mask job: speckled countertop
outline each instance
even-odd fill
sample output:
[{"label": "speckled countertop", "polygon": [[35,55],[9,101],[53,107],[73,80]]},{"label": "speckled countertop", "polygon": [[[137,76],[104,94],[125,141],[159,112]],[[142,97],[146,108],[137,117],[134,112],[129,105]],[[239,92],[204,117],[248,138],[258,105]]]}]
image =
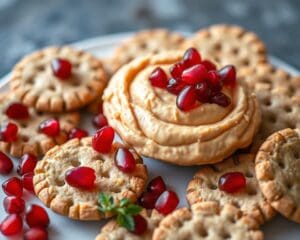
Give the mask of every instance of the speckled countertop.
[{"label": "speckled countertop", "polygon": [[193,31],[205,26],[216,23],[233,23],[241,25],[258,33],[262,39],[266,42],[269,52],[295,66],[300,68],[299,54],[300,44],[300,1],[294,0],[191,0],[84,0],[0,0],[0,77],[8,72],[17,60],[24,55],[32,51],[47,45],[69,43],[92,37],[113,33],[130,31],[153,27],[165,27],[176,30]]}]

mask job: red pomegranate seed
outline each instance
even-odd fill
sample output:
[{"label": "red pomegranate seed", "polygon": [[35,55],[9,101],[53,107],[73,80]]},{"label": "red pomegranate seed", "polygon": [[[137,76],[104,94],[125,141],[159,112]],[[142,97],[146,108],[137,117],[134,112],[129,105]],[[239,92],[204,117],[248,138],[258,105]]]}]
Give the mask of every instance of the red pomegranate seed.
[{"label": "red pomegranate seed", "polygon": [[27,190],[34,193],[34,188],[33,181],[34,173],[32,172],[31,172],[24,174],[22,177],[23,187]]},{"label": "red pomegranate seed", "polygon": [[12,142],[17,140],[17,137],[18,129],[17,125],[11,122],[8,122],[1,126],[0,133],[0,140],[6,142]]},{"label": "red pomegranate seed", "polygon": [[9,197],[5,197],[3,201],[3,205],[5,210],[8,214],[12,214],[14,213],[18,214],[23,212],[25,207],[25,202],[22,198],[13,196],[7,196]]},{"label": "red pomegranate seed", "polygon": [[158,68],[154,69],[150,75],[149,79],[152,85],[152,86],[160,88],[166,88],[167,84],[167,76],[163,69],[159,68],[161,67],[156,67]]},{"label": "red pomegranate seed", "polygon": [[34,204],[33,204],[29,206],[26,211],[25,218],[26,222],[30,228],[34,227],[38,227],[47,228],[50,222],[47,212],[41,206]]},{"label": "red pomegranate seed", "polygon": [[224,85],[230,86],[233,87],[236,85],[236,71],[234,66],[230,65],[228,65],[219,70],[219,74]]},{"label": "red pomegranate seed", "polygon": [[188,84],[196,84],[201,82],[207,79],[208,72],[207,71],[204,65],[200,64],[197,64],[183,71],[182,76],[182,81],[186,82]]},{"label": "red pomegranate seed", "polygon": [[15,214],[10,214],[12,215],[9,215],[1,222],[0,226],[0,230],[3,235],[8,236],[14,235],[21,232],[23,228],[23,224],[22,219],[19,215]]},{"label": "red pomegranate seed", "polygon": [[22,176],[23,175],[30,172],[33,172],[37,163],[37,159],[34,155],[30,154],[25,154],[20,158],[21,162],[17,170],[18,174]]},{"label": "red pomegranate seed", "polygon": [[198,101],[203,102],[201,103],[205,103],[209,102],[211,94],[211,90],[205,80],[204,82],[202,82],[196,85],[195,88]]},{"label": "red pomegranate seed", "polygon": [[182,89],[186,86],[186,83],[182,82],[184,81],[173,79],[175,78],[170,78],[172,79],[169,79],[167,87],[168,92],[172,93],[173,94],[178,95]]},{"label": "red pomegranate seed", "polygon": [[216,70],[217,68],[215,64],[208,60],[204,60],[200,63],[204,65],[208,72],[209,71]]},{"label": "red pomegranate seed", "polygon": [[122,171],[126,173],[129,173],[135,170],[136,163],[133,155],[128,149],[124,148],[119,148],[116,153],[115,156],[115,163],[118,168]]},{"label": "red pomegranate seed", "polygon": [[15,177],[11,177],[2,184],[3,191],[4,191],[6,195],[10,196],[14,196],[21,197],[23,193],[23,187],[22,182],[19,178]]},{"label": "red pomegranate seed", "polygon": [[164,181],[161,176],[158,176],[156,177],[150,181],[147,187],[147,189],[149,192],[153,192],[159,196],[161,194],[166,190],[166,186]]},{"label": "red pomegranate seed", "polygon": [[219,75],[217,71],[210,71],[209,73],[208,71],[208,76],[207,80],[208,80],[207,82],[212,91],[218,92],[221,91],[222,87],[222,83]]},{"label": "red pomegranate seed", "polygon": [[159,196],[159,195],[154,192],[147,192],[143,193],[139,200],[139,204],[143,207],[147,209],[154,209],[155,205],[156,202]]},{"label": "red pomegranate seed", "polygon": [[105,116],[101,113],[98,114],[94,117],[92,123],[93,121],[93,125],[97,128],[101,128],[108,125],[108,122]]},{"label": "red pomegranate seed", "polygon": [[73,168],[67,171],[65,175],[65,179],[68,184],[73,187],[78,188],[84,189],[88,190],[94,188],[95,184],[96,177],[95,170],[89,167],[84,167],[83,166],[79,167]]},{"label": "red pomegranate seed", "polygon": [[217,92],[213,94],[212,95],[210,99],[210,102],[213,103],[217,104],[223,107],[226,107],[230,105],[231,103],[231,99],[223,93],[221,92]]},{"label": "red pomegranate seed", "polygon": [[97,131],[94,135],[92,141],[92,145],[93,149],[101,153],[109,153],[111,149],[112,144],[114,137],[114,131],[112,127],[106,126]]},{"label": "red pomegranate seed", "polygon": [[12,161],[7,155],[0,151],[0,174],[8,174],[12,171],[13,167],[13,163]]},{"label": "red pomegranate seed", "polygon": [[40,128],[41,132],[42,132],[46,135],[51,136],[49,137],[54,137],[58,135],[60,131],[60,125],[58,120],[53,118],[52,119],[48,119],[44,121],[40,124]]},{"label": "red pomegranate seed", "polygon": [[101,101],[98,105],[98,113],[103,113],[103,105]]},{"label": "red pomegranate seed", "polygon": [[78,138],[79,139],[83,138],[87,136],[88,136],[88,132],[82,129],[78,128],[74,128],[70,130],[68,137],[70,139]]},{"label": "red pomegranate seed", "polygon": [[159,197],[156,202],[155,207],[156,210],[161,213],[165,215],[166,215],[170,213],[174,210],[175,210],[179,202],[179,199],[176,193],[172,191],[164,191]]},{"label": "red pomegranate seed", "polygon": [[197,98],[195,88],[192,86],[186,86],[179,94],[177,97],[176,102],[178,108],[183,111],[187,111],[190,110],[195,107],[196,100]]},{"label": "red pomegranate seed", "polygon": [[51,66],[53,74],[58,78],[62,80],[65,80],[69,78],[71,74],[72,70],[72,65],[68,60],[59,58],[56,58],[51,61]]},{"label": "red pomegranate seed", "polygon": [[189,50],[188,48],[184,54],[183,59],[183,61],[185,66],[188,67],[195,66],[193,65],[200,64],[201,62],[201,56],[199,52],[194,48],[189,48]]},{"label": "red pomegranate seed", "polygon": [[12,119],[18,120],[23,119],[27,119],[29,116],[28,108],[24,104],[17,102],[13,103],[11,103],[7,108],[5,112],[8,117]]},{"label": "red pomegranate seed", "polygon": [[172,66],[171,65],[170,72],[171,76],[175,79],[177,80],[181,80],[181,76],[183,72],[185,69],[184,64],[181,62],[179,62],[177,63]]},{"label": "red pomegranate seed", "polygon": [[24,240],[48,240],[48,233],[46,229],[38,227],[34,227],[32,228],[31,228],[25,232],[24,236]]},{"label": "red pomegranate seed", "polygon": [[134,223],[134,230],[132,231],[131,232],[137,235],[141,235],[145,232],[147,231],[147,226],[148,228],[147,224],[148,225],[146,220],[145,219],[145,218],[140,215],[135,215],[134,217],[133,215]]},{"label": "red pomegranate seed", "polygon": [[218,186],[219,184],[219,189],[228,193],[232,193],[237,192],[244,188],[246,185],[246,179],[243,173],[239,172],[230,172],[221,176],[219,179]]}]

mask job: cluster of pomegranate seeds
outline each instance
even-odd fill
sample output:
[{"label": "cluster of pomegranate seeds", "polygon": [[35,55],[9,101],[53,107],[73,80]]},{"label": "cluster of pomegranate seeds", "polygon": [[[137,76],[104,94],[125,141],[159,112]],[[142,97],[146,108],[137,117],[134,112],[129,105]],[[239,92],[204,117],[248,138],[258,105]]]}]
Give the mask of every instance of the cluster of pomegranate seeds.
[{"label": "cluster of pomegranate seeds", "polygon": [[6,122],[8,123],[3,124],[0,129],[0,141],[9,142],[13,142],[17,140],[17,138],[18,128],[16,124],[11,122]]},{"label": "cluster of pomegranate seeds", "polygon": [[25,207],[25,202],[21,197],[11,196],[6,196],[3,201],[3,205],[5,210],[8,214],[12,214],[14,213],[19,214],[23,212]]},{"label": "cluster of pomegranate seeds", "polygon": [[11,177],[2,184],[2,188],[5,194],[9,196],[14,196],[21,197],[23,193],[23,184],[21,180],[19,178],[15,177]]},{"label": "cluster of pomegranate seeds", "polygon": [[37,157],[31,154],[25,154],[21,157],[20,162],[21,160],[19,167],[18,165],[17,173],[22,176],[23,175],[27,173],[33,172],[37,163]]},{"label": "cluster of pomegranate seeds", "polygon": [[243,189],[246,185],[246,179],[243,173],[239,172],[230,172],[221,176],[218,183],[219,189],[228,193],[234,193],[239,191]]},{"label": "cluster of pomegranate seeds", "polygon": [[24,104],[17,102],[13,102],[15,103],[8,104],[10,105],[6,108],[5,113],[8,117],[12,119],[19,120],[27,119],[29,116],[29,112],[27,106],[24,105]]},{"label": "cluster of pomegranate seeds", "polygon": [[197,107],[197,101],[203,103],[212,103],[217,104],[223,107],[226,107],[231,104],[231,99],[222,92],[223,86],[234,88],[236,85],[236,72],[234,66],[230,65],[224,67],[218,71],[215,65],[210,60],[202,60],[200,53],[194,48],[190,48],[185,52],[182,60],[174,64],[170,69],[171,78],[169,80],[163,69],[159,67],[153,70],[149,77],[152,86],[165,89],[171,93],[177,95],[176,103],[178,108],[183,111],[188,111],[196,107]]},{"label": "cluster of pomegranate seeds", "polygon": [[134,157],[132,153],[126,148],[119,148],[116,153],[115,156],[115,163],[118,168],[122,171],[126,173],[129,173],[134,171],[136,166],[136,162]]},{"label": "cluster of pomegranate seeds", "polygon": [[88,132],[86,130],[78,128],[74,128],[70,130],[68,137],[70,139],[78,138],[79,139],[83,138],[87,136],[88,136]]},{"label": "cluster of pomegranate seeds", "polygon": [[95,133],[92,139],[92,145],[93,149],[101,153],[105,154],[110,152],[114,137],[114,133],[115,135],[113,128],[109,126],[106,126],[102,128]]},{"label": "cluster of pomegranate seeds", "polygon": [[82,189],[87,190],[94,188],[96,177],[95,170],[89,167],[80,166],[80,167],[73,168],[67,171],[65,175],[65,179],[68,184],[73,187]]},{"label": "cluster of pomegranate seeds", "polygon": [[0,174],[8,174],[12,171],[13,167],[13,163],[12,161],[7,155],[0,151]]},{"label": "cluster of pomegranate seeds", "polygon": [[41,132],[48,136],[53,137],[57,136],[60,132],[60,125],[58,120],[53,118],[45,120],[41,123],[40,124],[39,128]]},{"label": "cluster of pomegranate seeds", "polygon": [[52,71],[55,76],[61,80],[65,80],[69,78],[71,76],[72,68],[72,64],[68,60],[60,58],[56,58],[51,61],[51,65]]}]

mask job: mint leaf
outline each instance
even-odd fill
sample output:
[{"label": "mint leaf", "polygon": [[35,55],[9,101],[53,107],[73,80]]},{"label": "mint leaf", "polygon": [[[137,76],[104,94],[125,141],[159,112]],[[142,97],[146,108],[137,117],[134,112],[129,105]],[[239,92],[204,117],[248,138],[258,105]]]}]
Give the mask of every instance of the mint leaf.
[{"label": "mint leaf", "polygon": [[125,198],[121,200],[120,203],[120,207],[124,207],[130,203],[130,202],[128,198]]},{"label": "mint leaf", "polygon": [[127,206],[126,209],[126,213],[130,215],[136,215],[140,213],[142,209],[143,208],[139,206],[134,204],[131,204]]},{"label": "mint leaf", "polygon": [[125,227],[127,230],[132,231],[133,231],[135,227],[135,223],[133,217],[131,215],[127,215],[119,214],[117,217],[117,223],[121,226]]},{"label": "mint leaf", "polygon": [[100,193],[98,199],[99,206],[98,209],[103,212],[113,211],[115,207],[114,201],[112,196],[108,196],[108,195],[104,193]]}]

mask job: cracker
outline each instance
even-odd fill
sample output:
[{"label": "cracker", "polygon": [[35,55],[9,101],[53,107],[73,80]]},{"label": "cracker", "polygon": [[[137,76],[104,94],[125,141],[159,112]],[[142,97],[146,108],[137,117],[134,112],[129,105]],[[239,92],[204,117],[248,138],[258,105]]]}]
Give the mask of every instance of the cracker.
[{"label": "cracker", "polygon": [[[274,210],[266,200],[259,188],[257,180],[255,176],[254,162],[255,154],[242,154],[240,155],[234,155],[223,162],[218,164],[203,167],[198,171],[190,182],[187,188],[187,199],[190,205],[192,205],[198,202],[209,201],[213,201],[217,202],[222,206],[228,204],[232,204],[239,208],[244,216],[249,216],[256,220],[260,224],[261,224],[272,218],[275,214]],[[229,172],[240,172],[245,175],[247,183],[245,189],[235,193],[227,193],[218,189],[218,182],[220,177]]]},{"label": "cracker", "polygon": [[143,209],[140,214],[142,216],[146,219],[147,223],[147,231],[141,235],[137,235],[130,232],[125,228],[118,225],[116,221],[117,220],[112,220],[105,225],[101,230],[100,234],[98,234],[95,240],[152,240],[152,237],[154,229],[158,226],[160,221],[163,219],[163,215],[161,214],[157,211],[155,209],[150,211],[145,209]]},{"label": "cracker", "polygon": [[203,203],[198,203],[192,206],[192,210],[188,210],[187,208],[182,208],[175,211],[162,220],[158,228],[154,231],[153,240],[184,240],[188,239],[190,240],[213,239],[223,240],[227,239],[244,240],[263,240],[263,233],[258,230],[258,224],[251,217],[242,217],[238,209],[232,205],[227,205],[221,208],[216,202],[201,202]]},{"label": "cracker", "polygon": [[210,59],[220,66],[224,66],[230,64],[236,66],[238,70],[242,67],[249,66],[254,68],[259,64],[267,62],[267,55],[265,46],[255,33],[247,31],[241,27],[233,25],[214,25],[205,29],[201,29],[185,41],[182,45],[181,49],[186,49],[190,47],[196,47],[200,52],[203,59]]},{"label": "cracker", "polygon": [[285,129],[271,135],[261,146],[256,157],[255,164],[255,170],[261,190],[266,198],[275,209],[287,218],[300,224],[300,143],[300,129]]},{"label": "cracker", "polygon": [[[119,170],[114,162],[114,155],[120,144],[116,143],[112,146],[112,151],[108,154],[100,154],[91,147],[92,137],[88,137],[80,140],[76,139],[71,140],[63,145],[55,147],[48,151],[42,160],[37,164],[33,181],[36,194],[43,203],[57,213],[67,216],[72,219],[83,220],[97,220],[110,217],[113,213],[103,213],[99,211],[97,206],[98,196],[100,192],[106,193],[114,198],[114,201],[117,205],[122,198],[127,198],[134,203],[142,193],[147,180],[147,170],[145,165],[143,165],[141,158],[134,154],[137,163],[135,169],[131,174],[126,174]],[[95,190],[87,191],[72,187],[65,182],[65,175],[66,171],[79,165],[89,167],[94,169],[96,174]]]},{"label": "cracker", "polygon": [[[23,58],[13,69],[10,83],[10,87],[21,100],[26,105],[34,107],[36,110],[44,112],[62,112],[76,110],[91,102],[101,96],[103,90],[107,82],[107,77],[102,65],[101,61],[86,52],[73,49],[64,45],[63,47],[50,47],[36,52]],[[61,58],[69,60],[72,64],[72,73],[69,79],[64,80],[60,80],[54,76],[51,67],[51,61],[56,58]]]},{"label": "cracker", "polygon": [[[17,120],[9,119],[7,115],[4,112],[9,104],[15,102],[19,102],[18,98],[12,93],[9,92],[0,94],[0,126],[5,123],[9,121],[15,123],[18,127],[18,137],[16,141],[11,143],[0,141],[0,150],[10,154],[15,157],[19,157],[26,153],[30,153],[35,155],[40,156],[44,154],[51,148],[58,144],[62,144],[68,140],[68,134],[71,129],[79,125],[80,116],[78,112],[59,114],[54,114],[38,112],[33,108],[30,107],[28,108],[30,116],[27,120]],[[51,118],[55,118],[59,120],[61,130],[58,136],[54,137],[47,136],[39,131],[39,125],[44,121]]]}]

